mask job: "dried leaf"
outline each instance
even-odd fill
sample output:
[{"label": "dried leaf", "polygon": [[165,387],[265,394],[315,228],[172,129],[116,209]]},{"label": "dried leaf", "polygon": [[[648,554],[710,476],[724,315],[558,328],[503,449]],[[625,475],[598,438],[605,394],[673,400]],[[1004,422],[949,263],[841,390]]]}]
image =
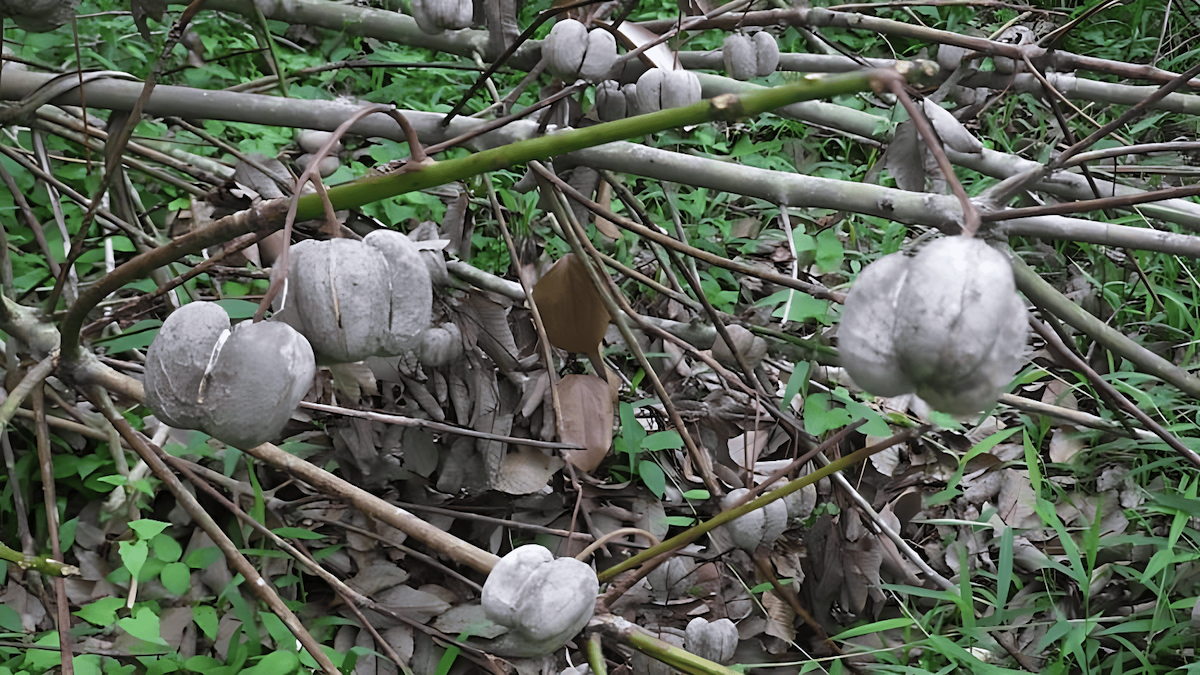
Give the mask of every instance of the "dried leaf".
[{"label": "dried leaf", "polygon": [[614,415],[613,405],[608,383],[595,375],[567,375],[561,379],[558,386],[563,418],[561,427],[562,441],[584,446],[587,450],[563,450],[563,458],[582,471],[590,473],[598,467],[607,455],[611,444]]},{"label": "dried leaf", "polygon": [[1067,463],[1078,453],[1086,448],[1085,440],[1077,428],[1071,425],[1063,425],[1052,428],[1049,446],[1049,456],[1052,461],[1058,463]]},{"label": "dried leaf", "polygon": [[901,189],[909,191],[924,192],[926,179],[916,128],[911,119],[898,124],[892,140],[885,152],[884,162],[887,169]]},{"label": "dried leaf", "polygon": [[772,590],[763,594],[763,606],[766,611],[768,619],[765,630],[766,634],[776,637],[787,642],[793,641],[796,635],[794,627],[795,614],[789,605]]},{"label": "dried leaf", "polygon": [[556,262],[533,288],[533,299],[540,311],[551,344],[566,351],[589,354],[596,351],[609,323],[609,315],[582,262],[573,254],[569,253]]},{"label": "dried leaf", "polygon": [[[632,50],[646,43],[657,40],[660,36],[634,22],[625,21],[617,28],[617,36],[620,41],[627,49]],[[650,63],[653,67],[672,71],[676,66],[676,56],[664,42],[642,52],[642,60]]]},{"label": "dried leaf", "polygon": [[536,449],[520,445],[517,450],[507,453],[499,470],[492,478],[492,488],[513,495],[528,494],[540,490],[546,486],[553,475],[565,466],[565,462],[560,458],[547,455]]},{"label": "dried leaf", "polygon": [[[619,241],[622,237],[622,232],[616,225],[607,219],[597,215],[594,219],[594,223],[597,229],[603,236],[614,241]],[[601,181],[597,189],[596,202],[608,210],[611,202],[612,192],[612,186],[606,181]]]},{"label": "dried leaf", "polygon": [[379,391],[374,373],[366,363],[360,362],[330,364],[329,368],[332,374],[335,388],[352,400],[357,400],[364,394],[371,396],[379,395]]}]

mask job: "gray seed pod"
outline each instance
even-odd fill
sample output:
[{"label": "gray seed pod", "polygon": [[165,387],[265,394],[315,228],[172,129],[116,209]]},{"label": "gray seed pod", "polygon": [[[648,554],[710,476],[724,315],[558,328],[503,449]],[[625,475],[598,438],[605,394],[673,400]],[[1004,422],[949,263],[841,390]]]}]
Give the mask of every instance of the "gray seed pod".
[{"label": "gray seed pod", "polygon": [[958,68],[964,58],[971,50],[958,46],[946,44],[940,44],[937,49],[936,60],[940,68],[948,74]]},{"label": "gray seed pod", "polygon": [[447,323],[430,328],[422,332],[417,350],[419,362],[426,367],[436,368],[458,359],[463,354],[462,335],[460,329],[454,323]]},{"label": "gray seed pod", "polygon": [[622,119],[627,116],[627,106],[625,94],[616,80],[605,80],[598,85],[595,92],[595,101],[598,118],[602,121],[612,121]]},{"label": "gray seed pod", "polygon": [[617,57],[617,47],[615,37],[606,30],[599,28],[589,31],[587,41],[587,49],[578,75],[589,82],[601,81],[612,75]]},{"label": "gray seed pod", "polygon": [[605,29],[594,29],[589,32],[583,24],[573,19],[566,19],[555,24],[543,45],[543,52],[548,60],[547,66],[552,73],[564,81],[573,81],[581,77],[591,82],[599,82],[611,76],[617,59],[617,49],[615,37]]},{"label": "gray seed pod", "polygon": [[556,559],[546,548],[530,544],[515,549],[499,560],[488,576],[481,593],[481,604],[489,620],[509,628],[507,651],[512,656],[540,656],[556,651],[582,629],[592,617],[599,588],[596,574],[589,565],[569,557]]},{"label": "gray seed pod", "polygon": [[421,30],[428,34],[439,34],[446,30],[456,30],[468,28],[472,25],[474,8],[472,0],[413,0],[412,4],[413,16]]},{"label": "gray seed pod", "polygon": [[70,22],[75,13],[78,0],[0,0],[0,16],[9,16],[21,30],[38,33],[52,31]]},{"label": "gray seed pod", "polygon": [[642,114],[656,112],[662,109],[660,97],[661,90],[667,71],[657,68],[652,68],[641,75],[636,84],[635,94],[638,112]]},{"label": "gray seed pod", "polygon": [[838,330],[840,362],[858,386],[875,395],[889,397],[915,391],[915,386],[903,371],[895,351],[893,334],[895,329],[897,299],[908,275],[908,260],[903,253],[893,253],[879,259],[862,270],[847,296]]},{"label": "gray seed pod", "polygon": [[847,299],[838,334],[842,364],[858,385],[878,396],[893,396],[914,391],[935,409],[954,414],[971,414],[991,405],[1015,375],[1021,363],[1027,332],[1027,312],[1016,290],[1008,257],[974,238],[950,237],[931,243],[912,259],[896,253],[880,259],[861,272]]},{"label": "gray seed pod", "polygon": [[917,384],[916,393],[935,409],[954,414],[970,414],[991,405],[1020,368],[1028,330],[1026,309],[1016,289],[1008,257],[977,239],[958,236],[936,240],[912,258],[906,282],[897,299],[898,309],[894,336],[896,352],[906,373]]},{"label": "gray seed pod", "polygon": [[543,43],[543,52],[547,59],[547,68],[556,76],[564,80],[576,80],[583,65],[588,46],[588,33],[586,27],[580,22],[573,19],[565,19],[556,23]]},{"label": "gray seed pod", "polygon": [[727,36],[723,43],[722,52],[726,74],[737,80],[748,80],[758,75],[758,63],[757,48],[750,36],[740,33],[734,33]]},{"label": "gray seed pod", "polygon": [[[737,324],[732,324],[726,329],[734,343],[734,347],[743,357],[751,368],[757,367],[766,356],[768,345],[764,339],[755,335],[749,330]],[[735,369],[739,367],[734,352],[719,335],[712,349],[712,355],[720,363],[728,368]]]},{"label": "gray seed pod", "polygon": [[315,370],[313,351],[304,337],[287,325],[275,322],[243,323],[230,332],[230,322],[224,310],[216,303],[194,302],[174,312],[163,325],[147,353],[145,384],[147,406],[164,422],[177,428],[198,429],[224,442],[240,448],[252,447],[276,438],[311,385]]},{"label": "gray seed pod", "polygon": [[655,112],[660,110],[694,104],[701,100],[701,86],[696,75],[689,71],[682,70],[668,71],[655,68],[647,71],[638,80],[635,93],[638,103],[638,108],[641,113]]},{"label": "gray seed pod", "polygon": [[415,245],[402,233],[377,229],[360,242],[344,239],[299,242],[292,247],[287,302],[294,312],[290,321],[311,343],[315,352],[324,360],[335,362],[359,361],[371,355],[390,356],[404,353],[412,344],[413,338],[429,325],[432,301],[432,290],[428,269]]},{"label": "gray seed pod", "polygon": [[780,53],[777,41],[773,35],[765,31],[759,31],[753,35],[753,40],[756,47],[757,61],[757,76],[764,77],[774,72],[778,66],[780,59]]},{"label": "gray seed pod", "polygon": [[[759,545],[770,546],[785,532],[788,521],[787,507],[782,500],[777,500],[720,527],[737,547],[752,553]],[[722,509],[727,509],[740,497],[750,491],[745,488],[739,488],[729,492],[721,501]]]},{"label": "gray seed pod", "polygon": [[661,109],[691,105],[700,101],[702,93],[701,85],[697,76],[690,71],[682,70],[676,70],[669,73],[664,78],[660,94]]},{"label": "gray seed pod", "polygon": [[[326,142],[333,136],[332,132],[309,129],[302,129],[296,135],[296,141],[300,148],[306,153],[316,153],[322,146]],[[341,152],[343,146],[340,140],[333,145],[330,152],[334,154]]]},{"label": "gray seed pod", "polygon": [[726,665],[733,660],[739,638],[737,627],[730,619],[724,618],[711,622],[702,617],[695,617],[687,625],[685,631],[685,646],[688,651],[704,659]]},{"label": "gray seed pod", "polygon": [[[338,157],[334,155],[326,155],[318,164],[317,171],[323,179],[333,174],[340,166],[340,161]],[[306,170],[315,155],[306,153],[297,157],[296,163],[302,170]]]}]

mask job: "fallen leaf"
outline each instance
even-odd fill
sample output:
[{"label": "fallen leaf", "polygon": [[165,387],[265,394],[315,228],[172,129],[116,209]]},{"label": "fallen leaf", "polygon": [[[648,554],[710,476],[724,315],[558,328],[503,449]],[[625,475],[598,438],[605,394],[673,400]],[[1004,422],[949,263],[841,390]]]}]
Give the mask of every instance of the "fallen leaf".
[{"label": "fallen leaf", "polygon": [[556,262],[535,285],[532,292],[533,298],[539,309],[551,345],[567,351],[588,354],[596,352],[609,322],[609,315],[582,262],[573,254],[569,253]]},{"label": "fallen leaf", "polygon": [[540,490],[546,486],[553,475],[565,466],[565,462],[560,458],[547,455],[536,449],[520,445],[517,450],[508,452],[499,469],[493,477],[491,483],[492,488],[509,494],[528,494]]},{"label": "fallen leaf", "polygon": [[614,415],[613,405],[608,382],[594,375],[575,374],[565,376],[559,381],[558,388],[562,411],[561,430],[561,441],[583,446],[586,450],[563,450],[562,454],[565,460],[584,472],[590,473],[600,466],[611,446]]}]

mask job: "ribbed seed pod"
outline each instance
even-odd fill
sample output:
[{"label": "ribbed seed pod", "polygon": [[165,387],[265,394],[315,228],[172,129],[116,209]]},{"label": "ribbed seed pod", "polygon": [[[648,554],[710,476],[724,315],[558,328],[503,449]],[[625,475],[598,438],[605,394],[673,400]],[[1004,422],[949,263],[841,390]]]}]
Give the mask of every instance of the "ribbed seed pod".
[{"label": "ribbed seed pod", "polygon": [[757,48],[751,37],[742,33],[732,33],[725,38],[722,49],[725,71],[731,77],[738,80],[748,80],[756,76],[758,72],[758,63]]},{"label": "ribbed seed pod", "polygon": [[647,71],[638,79],[635,92],[640,114],[693,104],[701,101],[701,86],[698,78],[694,73],[684,70],[667,71],[655,68]]},{"label": "ribbed seed pod", "polygon": [[757,76],[764,77],[773,73],[778,66],[780,59],[780,54],[778,44],[774,36],[766,31],[759,31],[753,35],[753,40],[756,47],[757,63]]},{"label": "ribbed seed pod", "polygon": [[412,0],[413,17],[422,31],[428,34],[439,34],[447,30],[456,30],[468,28],[472,25],[474,8],[472,0]]},{"label": "ribbed seed pod", "polygon": [[529,544],[515,549],[503,557],[490,572],[482,590],[481,605],[490,621],[510,628],[505,652],[514,656],[539,656],[554,652],[581,630],[593,616],[599,588],[596,574],[590,566],[573,558],[555,558],[545,547]]},{"label": "ribbed seed pod", "polygon": [[935,409],[954,414],[970,414],[990,406],[1016,374],[1022,360],[1028,328],[1026,308],[1016,290],[1008,257],[975,238],[949,237],[931,243],[911,258],[898,253],[883,257],[862,271],[847,298],[839,330],[839,349],[843,366],[858,385],[874,395],[889,396],[915,392]]},{"label": "ribbed seed pod", "polygon": [[163,423],[179,428],[201,430],[217,439],[240,448],[251,447],[276,438],[311,385],[315,372],[314,352],[303,336],[286,324],[276,322],[244,323],[231,330],[226,311],[214,302],[193,302],[177,310],[166,320],[148,350],[145,376],[146,404]]}]

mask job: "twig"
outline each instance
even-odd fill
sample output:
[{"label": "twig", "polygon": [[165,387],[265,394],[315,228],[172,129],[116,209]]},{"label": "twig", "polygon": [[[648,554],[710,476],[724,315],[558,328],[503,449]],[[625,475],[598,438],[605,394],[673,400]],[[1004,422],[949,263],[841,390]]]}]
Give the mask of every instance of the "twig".
[{"label": "twig", "polygon": [[299,407],[350,417],[355,417],[400,426],[421,428],[431,431],[447,433],[493,441],[550,449],[584,449],[572,443],[552,442],[488,433],[422,419],[369,411],[355,410],[338,406],[302,401]]}]

